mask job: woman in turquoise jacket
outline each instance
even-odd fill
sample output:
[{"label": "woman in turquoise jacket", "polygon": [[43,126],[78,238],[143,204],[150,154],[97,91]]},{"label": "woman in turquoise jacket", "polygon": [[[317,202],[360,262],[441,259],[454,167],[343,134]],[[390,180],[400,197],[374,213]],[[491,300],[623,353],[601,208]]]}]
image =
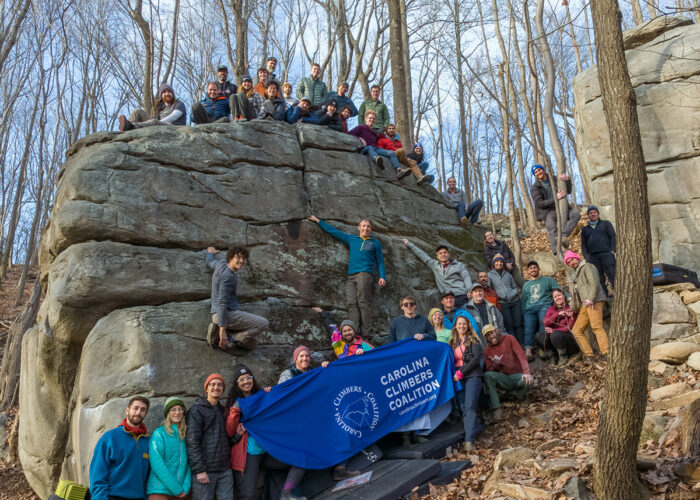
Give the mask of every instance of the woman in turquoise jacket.
[{"label": "woman in turquoise jacket", "polygon": [[155,430],[149,440],[149,453],[151,470],[148,478],[147,487],[148,500],[165,500],[185,497],[190,492],[191,474],[187,459],[185,438],[186,426],[184,417],[185,413],[185,405],[178,397],[170,397],[166,400],[163,412],[165,419],[164,425]]}]

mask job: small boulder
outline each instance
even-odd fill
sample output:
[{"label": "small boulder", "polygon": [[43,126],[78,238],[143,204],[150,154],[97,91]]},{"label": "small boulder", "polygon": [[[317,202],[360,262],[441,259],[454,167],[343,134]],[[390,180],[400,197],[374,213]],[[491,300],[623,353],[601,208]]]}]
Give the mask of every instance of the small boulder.
[{"label": "small boulder", "polygon": [[537,447],[537,451],[545,451],[553,449],[559,447],[566,446],[567,442],[564,440],[555,438],[547,441],[543,443]]},{"label": "small boulder", "polygon": [[648,398],[651,401],[659,401],[665,399],[671,398],[685,393],[690,391],[691,387],[687,383],[683,382],[676,383],[660,387],[651,391],[650,392]]},{"label": "small boulder", "polygon": [[687,366],[692,369],[695,370],[700,371],[700,352],[695,352],[690,355],[687,361]]},{"label": "small boulder", "polygon": [[654,410],[662,410],[676,408],[680,408],[688,405],[700,397],[700,390],[693,390],[683,394],[663,400],[652,402],[648,405]]},{"label": "small boulder", "polygon": [[510,497],[522,500],[539,500],[551,498],[552,493],[547,490],[530,486],[523,485],[515,483],[501,483],[498,487],[500,492]]},{"label": "small boulder", "polygon": [[691,323],[692,319],[687,308],[677,293],[669,292],[653,293],[653,307],[652,324],[659,324],[684,323]]},{"label": "small boulder", "polygon": [[585,482],[581,478],[577,477],[572,477],[566,484],[564,491],[567,499],[580,500],[589,500],[590,496],[587,488]]},{"label": "small boulder", "polygon": [[695,303],[700,301],[700,290],[692,291],[683,291],[680,295],[683,301],[686,305]]},{"label": "small boulder", "polygon": [[511,469],[516,467],[526,460],[531,458],[535,458],[538,454],[538,452],[529,448],[523,447],[516,447],[502,450],[498,453],[494,463],[494,471],[500,471],[504,469]]},{"label": "small boulder", "polygon": [[659,415],[653,415],[647,414],[644,419],[639,443],[641,446],[649,440],[657,442],[663,433],[669,418]]},{"label": "small boulder", "polygon": [[547,411],[540,414],[535,415],[526,417],[526,418],[533,426],[538,427],[543,427],[548,425],[551,421],[551,412]]},{"label": "small boulder", "polygon": [[700,481],[700,462],[694,461],[692,462],[683,462],[676,464],[673,468],[673,472],[678,476],[686,480],[694,482],[696,481]]},{"label": "small boulder", "polygon": [[659,360],[667,363],[676,365],[684,363],[693,352],[700,352],[700,344],[685,342],[672,342],[656,346],[651,349],[650,356],[650,360]]},{"label": "small boulder", "polygon": [[673,374],[675,370],[673,366],[658,360],[653,360],[649,362],[649,372],[660,377],[667,378]]},{"label": "small boulder", "polygon": [[692,323],[671,323],[667,324],[652,324],[650,338],[652,347],[671,340],[675,340],[689,335],[695,331],[696,325]]},{"label": "small boulder", "polygon": [[563,473],[572,470],[578,469],[579,463],[576,459],[570,458],[556,458],[554,459],[546,460],[535,462],[535,466],[541,474],[541,475],[550,479],[554,479],[558,477]]},{"label": "small boulder", "polygon": [[700,317],[700,302],[692,302],[694,303],[690,303],[687,307],[696,318]]}]

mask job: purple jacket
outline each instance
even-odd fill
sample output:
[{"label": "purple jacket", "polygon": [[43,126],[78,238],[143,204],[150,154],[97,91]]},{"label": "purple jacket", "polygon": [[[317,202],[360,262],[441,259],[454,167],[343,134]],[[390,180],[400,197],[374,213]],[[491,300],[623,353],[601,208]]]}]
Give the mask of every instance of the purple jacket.
[{"label": "purple jacket", "polygon": [[364,140],[367,146],[376,146],[377,144],[378,135],[369,127],[365,125],[359,125],[349,131],[349,134]]}]

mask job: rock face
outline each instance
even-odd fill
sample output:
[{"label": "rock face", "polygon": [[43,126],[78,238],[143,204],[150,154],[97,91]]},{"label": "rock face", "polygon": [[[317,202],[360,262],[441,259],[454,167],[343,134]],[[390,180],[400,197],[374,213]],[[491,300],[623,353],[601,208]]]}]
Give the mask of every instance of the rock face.
[{"label": "rock face", "polygon": [[[686,25],[690,20],[663,18],[636,28],[626,39],[626,56],[631,79],[637,98],[637,109],[647,169],[653,243],[653,258],[657,261],[671,263],[696,270],[700,269],[700,176],[696,175],[700,167],[700,82],[700,60],[697,49],[700,45],[700,26],[694,24]],[[596,66],[578,74],[573,83],[577,142],[581,173],[592,197],[604,218],[614,220],[614,203],[613,180],[609,137],[603,112],[601,96]]]},{"label": "rock face", "polygon": [[[234,363],[246,362],[264,384],[276,383],[278,374],[289,365],[292,349],[303,343],[318,357],[331,355],[328,337],[311,305],[330,310],[338,320],[344,318],[347,248],[305,218],[312,213],[351,233],[362,217],[369,217],[384,248],[388,285],[376,293],[375,323],[381,332],[369,341],[381,344],[391,318],[400,314],[398,299],[406,291],[416,295],[422,314],[439,302],[432,275],[399,240],[407,237],[430,254],[439,243],[449,245],[455,257],[472,268],[483,266],[480,230],[459,228],[457,214],[432,187],[418,187],[411,176],[398,181],[392,169],[380,170],[357,152],[360,144],[354,137],[314,126],[252,121],[191,127],[153,127],[122,133],[98,133],[80,140],[67,152],[50,221],[41,243],[40,259],[45,296],[36,325],[24,336],[20,398],[20,457],[31,486],[45,499],[59,476],[85,483],[92,449],[100,434],[121,422],[126,401],[135,394],[147,395],[153,403],[146,423],[151,430],[158,426],[165,397],[178,393],[188,404],[201,394],[203,379],[214,370],[229,378]],[[236,358],[207,347],[205,337],[209,316],[210,273],[205,264],[203,248],[211,245],[224,249],[234,244],[244,244],[251,249],[249,265],[240,272],[239,297],[244,310],[265,316],[271,323],[257,350]]]}]

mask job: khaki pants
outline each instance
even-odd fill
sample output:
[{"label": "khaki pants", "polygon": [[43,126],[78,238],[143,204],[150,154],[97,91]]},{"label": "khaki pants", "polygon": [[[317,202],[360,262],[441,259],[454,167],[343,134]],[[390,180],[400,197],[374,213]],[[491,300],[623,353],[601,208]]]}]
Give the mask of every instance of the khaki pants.
[{"label": "khaki pants", "polygon": [[172,124],[168,122],[164,122],[153,118],[143,109],[140,108],[133,111],[129,118],[129,122],[133,124],[135,128],[141,128],[151,126],[163,125],[172,126]]},{"label": "khaki pants", "polygon": [[601,354],[607,354],[608,350],[608,341],[607,334],[603,325],[603,313],[604,301],[593,303],[593,307],[581,306],[577,319],[573,327],[573,335],[586,356],[593,356],[593,351],[584,333],[589,324],[596,337]]},{"label": "khaki pants", "polygon": [[395,151],[397,157],[402,164],[410,168],[416,178],[420,178],[423,175],[416,161],[411,159],[407,157],[406,151],[402,148]]},{"label": "khaki pants", "polygon": [[[234,333],[234,339],[240,342],[253,342],[257,342],[257,338],[263,331],[267,329],[269,324],[268,320],[260,316],[239,310],[228,310],[226,314],[226,325],[227,331]],[[212,323],[219,325],[217,313],[212,313]]]}]

